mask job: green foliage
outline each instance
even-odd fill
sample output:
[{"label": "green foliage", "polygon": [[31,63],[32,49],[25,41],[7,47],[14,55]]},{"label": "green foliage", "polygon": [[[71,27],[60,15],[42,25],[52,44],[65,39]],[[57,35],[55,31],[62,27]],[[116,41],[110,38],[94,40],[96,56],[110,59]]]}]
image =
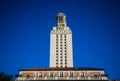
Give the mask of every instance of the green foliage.
[{"label": "green foliage", "polygon": [[13,81],[13,76],[11,75],[5,74],[4,72],[0,72],[0,81]]}]

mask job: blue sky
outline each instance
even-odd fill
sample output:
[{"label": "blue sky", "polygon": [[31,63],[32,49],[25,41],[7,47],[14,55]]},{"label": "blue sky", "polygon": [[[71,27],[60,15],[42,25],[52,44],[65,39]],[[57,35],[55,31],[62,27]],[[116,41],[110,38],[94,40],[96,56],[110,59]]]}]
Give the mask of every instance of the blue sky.
[{"label": "blue sky", "polygon": [[50,37],[50,31],[52,28],[56,23],[55,16],[60,12],[64,12],[67,16],[67,25],[71,28],[73,35],[73,51],[74,67],[93,67],[104,68],[106,73],[109,74],[109,78],[112,79],[120,78],[120,44],[120,1],[118,0],[10,0],[0,0],[0,72],[4,72],[9,74],[13,74],[13,75],[17,74],[19,69],[23,68],[38,67],[49,67]]}]

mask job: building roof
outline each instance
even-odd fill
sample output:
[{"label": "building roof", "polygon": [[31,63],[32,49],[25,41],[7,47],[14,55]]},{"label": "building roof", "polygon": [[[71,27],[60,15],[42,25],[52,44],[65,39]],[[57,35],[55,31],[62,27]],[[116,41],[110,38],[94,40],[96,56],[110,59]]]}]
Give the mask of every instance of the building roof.
[{"label": "building roof", "polygon": [[48,68],[25,68],[18,70],[21,71],[53,71],[66,70],[105,70],[103,68],[99,68],[89,67],[71,67],[63,68],[65,67],[61,68],[52,67]]}]

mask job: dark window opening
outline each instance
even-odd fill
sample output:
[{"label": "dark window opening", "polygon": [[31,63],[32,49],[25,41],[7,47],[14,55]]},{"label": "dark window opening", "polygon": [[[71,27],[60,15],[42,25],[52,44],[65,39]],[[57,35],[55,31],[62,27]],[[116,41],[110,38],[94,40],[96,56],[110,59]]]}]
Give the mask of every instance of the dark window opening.
[{"label": "dark window opening", "polygon": [[73,72],[70,72],[70,77],[73,77]]},{"label": "dark window opening", "polygon": [[26,75],[26,78],[30,78],[30,75]]},{"label": "dark window opening", "polygon": [[51,72],[50,75],[50,77],[53,77],[53,72]]},{"label": "dark window opening", "polygon": [[63,72],[60,72],[60,77],[63,77]]}]

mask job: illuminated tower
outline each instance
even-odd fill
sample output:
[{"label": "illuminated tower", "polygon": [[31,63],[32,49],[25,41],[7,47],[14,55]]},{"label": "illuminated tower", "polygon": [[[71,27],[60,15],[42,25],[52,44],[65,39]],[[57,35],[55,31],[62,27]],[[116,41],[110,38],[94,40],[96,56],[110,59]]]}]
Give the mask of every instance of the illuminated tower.
[{"label": "illuminated tower", "polygon": [[67,26],[66,21],[66,17],[64,13],[59,13],[58,15],[57,13],[56,19],[57,23],[56,21],[56,26],[52,28],[54,29],[51,30],[50,39],[50,67],[62,67],[60,68],[65,67],[73,67],[73,56],[72,51],[73,53],[72,48],[72,33],[69,27]]}]

